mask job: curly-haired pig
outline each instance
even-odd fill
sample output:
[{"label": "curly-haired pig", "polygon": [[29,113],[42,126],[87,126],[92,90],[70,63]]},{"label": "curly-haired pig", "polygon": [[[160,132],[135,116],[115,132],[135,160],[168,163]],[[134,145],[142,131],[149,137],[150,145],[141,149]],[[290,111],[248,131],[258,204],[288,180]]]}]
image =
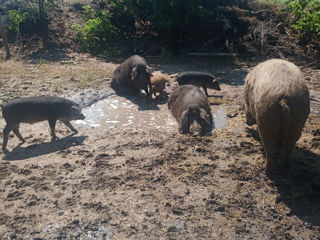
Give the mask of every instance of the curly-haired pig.
[{"label": "curly-haired pig", "polygon": [[148,87],[150,87],[150,78],[152,75],[151,71],[147,65],[146,60],[142,57],[137,55],[133,55],[122,63],[116,69],[114,72],[111,83],[111,86],[115,91],[119,92],[136,93],[140,94],[143,89],[148,96],[149,94]]},{"label": "curly-haired pig", "polygon": [[58,119],[74,132],[77,133],[77,130],[73,127],[69,121],[74,120],[81,119],[85,119],[78,104],[74,102],[64,98],[51,96],[40,96],[38,97],[33,97],[19,98],[8,102],[2,106],[2,113],[5,120],[7,124],[3,131],[3,142],[2,149],[5,150],[7,145],[8,140],[8,136],[11,130],[13,131],[20,141],[25,142],[19,131],[19,123],[27,123],[31,124],[42,121],[48,120],[51,131],[52,140],[56,139],[55,130],[55,124]]},{"label": "curly-haired pig", "polygon": [[159,71],[156,71],[152,73],[152,77],[150,79],[150,86],[151,86],[150,90],[150,94],[151,98],[153,93],[155,96],[156,98],[156,93],[160,93],[161,94],[165,88],[166,84],[167,81],[168,83],[168,79],[169,77],[165,74]]},{"label": "curly-haired pig", "polygon": [[300,137],[303,128],[310,111],[310,105],[309,92],[302,73],[294,64],[284,60],[276,59],[272,59],[259,64],[250,71],[245,79],[244,102],[245,111],[247,124],[251,126],[256,123],[258,128],[258,132],[262,141],[266,155],[267,161],[267,171],[274,169],[275,155],[277,148],[284,150],[284,160],[281,164],[285,167],[289,167],[290,163],[290,155],[297,141]]},{"label": "curly-haired pig", "polygon": [[183,85],[176,88],[170,96],[168,100],[168,107],[171,112],[176,119],[178,123],[179,128],[179,132],[183,134],[188,133],[195,135],[199,134],[199,133],[203,135],[209,133],[212,126],[212,116],[210,106],[207,98],[203,92],[196,87],[192,85]]},{"label": "curly-haired pig", "polygon": [[214,89],[220,91],[221,89],[218,80],[212,75],[208,73],[195,71],[190,71],[186,72],[183,72],[178,74],[177,79],[179,85],[184,85],[189,84],[194,85],[199,87],[202,86],[207,97],[208,95],[207,88]]}]

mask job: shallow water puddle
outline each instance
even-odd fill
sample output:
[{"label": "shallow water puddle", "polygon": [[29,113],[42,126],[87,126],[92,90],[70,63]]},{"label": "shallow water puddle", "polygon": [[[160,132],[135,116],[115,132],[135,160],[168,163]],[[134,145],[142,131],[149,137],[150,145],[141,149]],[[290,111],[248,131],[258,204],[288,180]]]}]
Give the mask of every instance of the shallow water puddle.
[{"label": "shallow water puddle", "polygon": [[215,129],[224,128],[226,125],[227,121],[227,117],[225,108],[221,107],[219,107],[217,111],[214,113],[213,114],[213,129]]},{"label": "shallow water puddle", "polygon": [[87,108],[82,111],[86,118],[83,120],[79,120],[75,121],[75,125],[78,125],[79,127],[92,128],[101,128],[130,127],[137,127],[146,128],[150,127],[156,129],[175,129],[177,126],[176,121],[168,110],[166,104],[159,105],[149,104],[146,102],[146,108],[151,110],[139,110],[139,106],[134,103],[136,99],[128,99],[118,96],[114,95],[100,101]]},{"label": "shallow water puddle", "polygon": [[[92,105],[82,111],[86,118],[83,120],[78,120],[74,122],[76,127],[91,128],[100,128],[107,129],[119,127],[121,128],[126,127],[136,127],[169,130],[177,131],[178,126],[176,121],[167,107],[167,103],[156,105],[152,102],[145,100],[144,104],[140,102],[138,105],[134,103],[138,100],[134,98],[130,99],[131,100],[115,95],[113,95]],[[213,129],[224,128],[227,121],[225,108],[219,107],[217,111],[213,115]],[[143,111],[139,108],[145,109]]]}]

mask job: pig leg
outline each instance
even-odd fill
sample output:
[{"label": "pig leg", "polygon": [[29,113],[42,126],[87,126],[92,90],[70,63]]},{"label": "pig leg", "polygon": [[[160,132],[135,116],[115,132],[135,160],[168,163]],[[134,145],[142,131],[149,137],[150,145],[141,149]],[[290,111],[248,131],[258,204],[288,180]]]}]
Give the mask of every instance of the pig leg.
[{"label": "pig leg", "polygon": [[73,133],[78,133],[78,132],[72,125],[69,121],[62,121],[62,123],[64,123],[70,130],[71,128],[71,131],[75,132]]},{"label": "pig leg", "polygon": [[271,143],[264,143],[263,146],[264,144],[265,155],[266,153],[267,164],[266,168],[267,172],[273,172],[274,168],[275,160],[275,153],[276,147],[275,149],[275,144]]},{"label": "pig leg", "polygon": [[[148,87],[144,89],[146,93],[147,96],[150,96],[149,94]],[[152,97],[152,94],[151,96]]]},{"label": "pig leg", "polygon": [[51,139],[52,141],[56,139],[57,138],[55,134],[55,129],[56,119],[48,119],[49,124],[51,132]]},{"label": "pig leg", "polygon": [[7,144],[8,140],[8,138],[9,134],[12,129],[12,126],[7,124],[3,131],[3,141],[2,150],[5,151],[6,149]]},{"label": "pig leg", "polygon": [[156,98],[156,94],[157,93],[153,92],[152,86],[150,86],[149,94],[149,98],[152,99],[152,95],[153,93]]},{"label": "pig leg", "polygon": [[296,141],[298,140],[295,140],[300,138],[300,134],[295,134],[295,136],[292,135],[285,141],[284,146],[284,161],[282,165],[285,169],[286,169],[290,168],[291,164],[290,155],[291,157],[292,152],[295,147]]},{"label": "pig leg", "polygon": [[25,142],[25,140],[22,136],[19,131],[19,124],[18,124],[14,126],[13,131],[15,134],[23,144]]},{"label": "pig leg", "polygon": [[205,85],[204,83],[202,86],[207,97],[209,97],[206,86]]}]

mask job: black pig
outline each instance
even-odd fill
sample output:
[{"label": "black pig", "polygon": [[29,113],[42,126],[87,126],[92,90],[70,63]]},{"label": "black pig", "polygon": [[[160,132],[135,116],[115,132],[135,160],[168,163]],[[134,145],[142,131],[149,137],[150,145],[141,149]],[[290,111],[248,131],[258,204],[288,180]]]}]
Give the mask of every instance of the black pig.
[{"label": "black pig", "polygon": [[131,92],[140,94],[141,89],[145,91],[148,96],[149,94],[148,87],[151,88],[150,83],[150,78],[152,74],[144,58],[138,55],[134,55],[129,58],[122,63],[114,72],[111,83],[111,87],[115,90],[119,92],[120,91]]},{"label": "black pig", "polygon": [[8,136],[11,130],[13,131],[20,140],[20,141],[25,142],[19,131],[19,123],[27,123],[31,124],[42,121],[48,120],[51,131],[52,140],[56,139],[55,130],[55,125],[57,120],[60,120],[62,122],[74,132],[77,133],[77,130],[73,127],[69,121],[74,120],[80,119],[84,119],[84,116],[81,112],[79,105],[74,102],[61,97],[45,96],[38,97],[32,97],[20,98],[10,101],[2,106],[2,110],[3,116],[7,124],[3,131],[3,142],[2,149],[5,150],[7,145],[8,140]]},{"label": "black pig", "polygon": [[192,85],[183,85],[185,86],[180,86],[173,91],[168,100],[168,107],[171,111],[173,115],[176,119],[178,123],[179,128],[179,132],[183,134],[187,133],[191,133],[195,135],[200,133],[204,135],[208,133],[212,126],[212,116],[210,107],[207,98],[202,91],[201,91],[196,87]]},{"label": "black pig", "polygon": [[221,89],[218,81],[215,77],[208,73],[202,72],[192,71],[188,71],[190,72],[183,72],[178,74],[177,79],[179,85],[184,85],[189,84],[194,85],[199,87],[202,86],[206,95],[208,97],[207,88],[214,89],[220,91]]}]

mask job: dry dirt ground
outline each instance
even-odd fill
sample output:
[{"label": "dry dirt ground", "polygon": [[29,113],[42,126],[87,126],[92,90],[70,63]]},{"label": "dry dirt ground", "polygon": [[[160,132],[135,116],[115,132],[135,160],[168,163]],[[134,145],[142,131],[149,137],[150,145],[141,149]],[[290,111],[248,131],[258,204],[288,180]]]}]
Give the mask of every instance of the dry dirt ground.
[{"label": "dry dirt ground", "polygon": [[[244,78],[247,72],[255,63],[237,63],[223,58],[212,62],[207,59],[169,60],[151,58],[147,60],[153,68],[170,74],[186,70],[204,70],[221,77],[221,92],[208,91],[213,114],[222,106],[227,111],[227,122],[224,128],[214,130],[211,136],[197,137],[177,134],[177,129],[158,130],[148,127],[131,127],[107,129],[78,129],[80,133],[73,135],[61,124],[57,124],[58,141],[50,142],[48,122],[43,122],[32,125],[21,125],[20,129],[27,142],[19,146],[19,140],[12,134],[9,140],[7,155],[1,152],[0,171],[0,239],[234,239],[320,239],[320,122],[319,111],[320,69],[303,68],[308,85],[312,91],[312,111],[293,155],[293,166],[287,174],[281,173],[270,176],[265,175],[265,160],[255,127],[247,127],[241,105]],[[104,93],[109,91],[110,77],[117,64],[92,58],[86,55],[68,55],[68,59],[50,60],[43,58],[1,62],[0,98],[2,103],[17,96],[54,95],[69,97],[86,106],[104,97]],[[165,102],[153,101],[155,112],[168,111]],[[0,130],[4,128],[5,122],[1,115]],[[147,101],[142,99],[136,107]],[[167,88],[168,94],[172,90],[172,86]]]}]

